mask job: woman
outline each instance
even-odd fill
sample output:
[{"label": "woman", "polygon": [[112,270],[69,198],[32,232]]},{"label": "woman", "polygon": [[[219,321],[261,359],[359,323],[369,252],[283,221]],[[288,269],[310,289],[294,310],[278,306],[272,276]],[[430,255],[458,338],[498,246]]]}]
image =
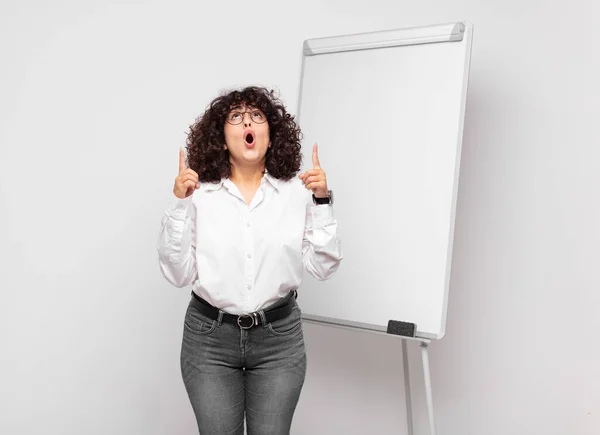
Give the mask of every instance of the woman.
[{"label": "woman", "polygon": [[163,216],[158,245],[160,270],[164,277],[177,288],[192,284],[192,296],[185,316],[181,360],[182,377],[202,435],[243,434],[245,415],[248,435],[288,434],[305,377],[306,361],[300,310],[296,302],[296,292],[302,281],[303,267],[320,281],[328,278],[338,269],[342,254],[325,173],[320,167],[316,144],[313,149],[313,168],[296,177],[301,165],[300,130],[279,99],[265,88],[248,87],[216,98],[190,130],[187,142],[188,168],[182,149],[179,158],[179,171],[173,190],[175,197]]}]

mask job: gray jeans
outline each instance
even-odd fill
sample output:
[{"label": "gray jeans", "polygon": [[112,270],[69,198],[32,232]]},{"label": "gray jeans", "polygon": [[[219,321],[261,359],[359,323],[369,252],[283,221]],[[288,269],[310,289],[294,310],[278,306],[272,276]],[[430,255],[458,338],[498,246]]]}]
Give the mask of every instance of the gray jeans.
[{"label": "gray jeans", "polygon": [[289,301],[294,305],[292,313],[286,318],[245,330],[236,325],[213,320],[200,313],[195,307],[198,302],[192,298],[185,315],[181,359],[181,373],[198,425],[200,435],[244,435],[244,416],[246,416],[247,435],[284,435],[289,433],[293,416],[304,382],[306,371],[306,358],[301,319],[301,312],[292,293],[272,307],[278,306]]}]

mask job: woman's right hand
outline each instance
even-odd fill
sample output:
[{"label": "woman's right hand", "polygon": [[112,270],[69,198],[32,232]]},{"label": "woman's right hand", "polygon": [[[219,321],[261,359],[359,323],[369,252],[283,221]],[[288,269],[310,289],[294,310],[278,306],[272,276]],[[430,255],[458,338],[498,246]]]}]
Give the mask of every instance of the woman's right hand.
[{"label": "woman's right hand", "polygon": [[194,191],[200,187],[198,180],[198,174],[193,170],[187,167],[184,152],[182,147],[179,154],[179,173],[175,180],[173,192],[177,198],[183,199],[189,197]]}]

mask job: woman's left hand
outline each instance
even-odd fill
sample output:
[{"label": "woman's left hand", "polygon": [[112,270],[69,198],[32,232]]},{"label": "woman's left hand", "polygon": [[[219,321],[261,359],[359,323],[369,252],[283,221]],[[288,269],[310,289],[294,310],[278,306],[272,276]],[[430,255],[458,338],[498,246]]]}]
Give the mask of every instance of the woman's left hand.
[{"label": "woman's left hand", "polygon": [[313,147],[312,157],[313,163],[313,169],[308,170],[299,176],[306,188],[312,191],[316,198],[324,198],[328,196],[326,173],[321,169],[318,154],[317,144],[315,143]]}]

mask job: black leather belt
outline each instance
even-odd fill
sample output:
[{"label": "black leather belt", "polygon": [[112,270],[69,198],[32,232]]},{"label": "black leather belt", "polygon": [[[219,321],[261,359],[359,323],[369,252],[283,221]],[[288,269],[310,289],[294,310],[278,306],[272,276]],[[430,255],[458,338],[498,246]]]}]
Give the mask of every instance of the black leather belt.
[{"label": "black leather belt", "polygon": [[[221,321],[237,325],[243,329],[249,329],[257,325],[262,324],[262,319],[259,312],[255,312],[241,315],[236,315],[224,312]],[[284,318],[291,314],[293,307],[291,297],[297,298],[297,293],[294,289],[293,294],[286,296],[287,301],[282,305],[272,309],[267,308],[264,312],[267,324]],[[214,320],[218,320],[220,310],[212,305],[192,291],[193,298],[192,303],[195,308],[204,315]]]}]

